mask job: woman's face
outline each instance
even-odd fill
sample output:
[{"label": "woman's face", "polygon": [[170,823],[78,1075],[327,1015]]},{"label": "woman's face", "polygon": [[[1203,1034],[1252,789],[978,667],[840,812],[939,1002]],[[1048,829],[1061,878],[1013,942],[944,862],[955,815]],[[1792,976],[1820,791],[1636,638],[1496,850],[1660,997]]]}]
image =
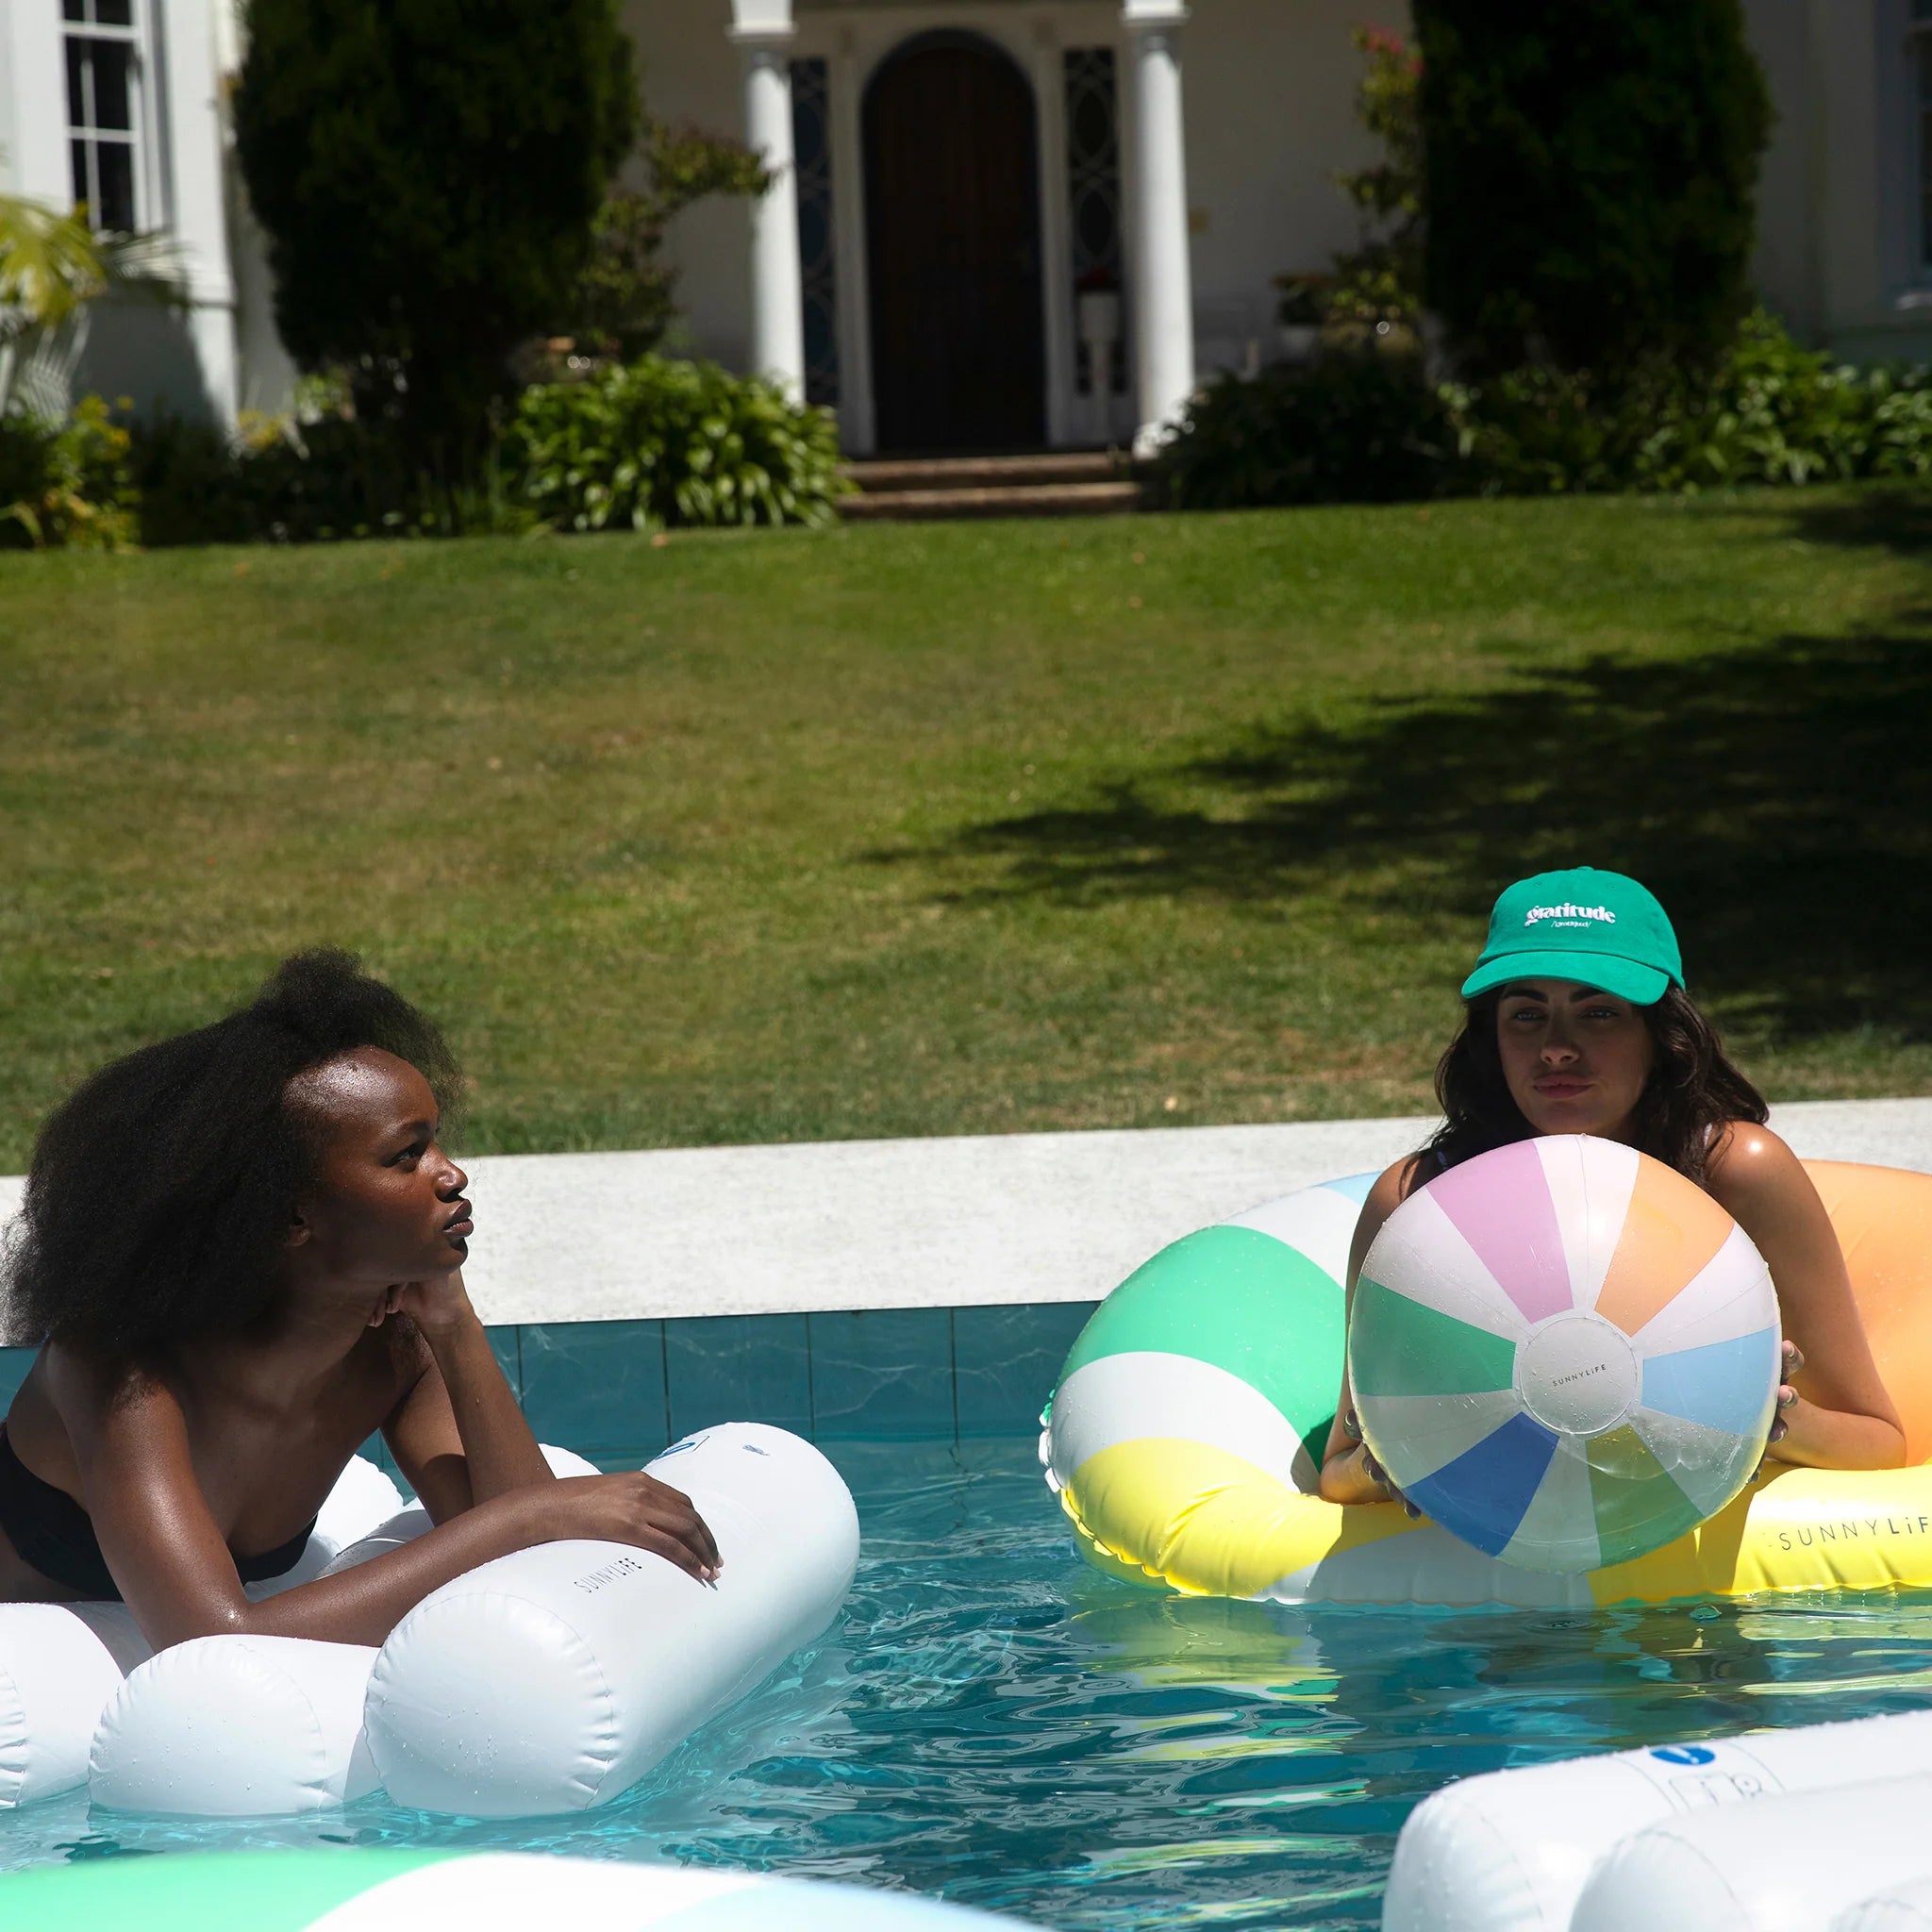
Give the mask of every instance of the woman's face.
[{"label": "woman's face", "polygon": [[307,1250],[306,1261],[359,1296],[362,1290],[384,1305],[393,1286],[444,1276],[462,1265],[472,1226],[470,1203],[462,1197],[468,1178],[438,1146],[439,1109],[427,1082],[415,1066],[380,1049],[363,1047],[305,1074],[291,1091],[290,1104],[306,1115],[321,1145],[316,1180],[308,1197],[298,1203],[291,1243]]},{"label": "woman's face", "polygon": [[1641,1009],[1631,1002],[1574,981],[1539,978],[1507,985],[1497,1007],[1497,1038],[1502,1067],[1510,1095],[1539,1134],[1583,1133],[1625,1140],[1633,1129],[1635,1110],[1654,1063],[1654,1044]]}]

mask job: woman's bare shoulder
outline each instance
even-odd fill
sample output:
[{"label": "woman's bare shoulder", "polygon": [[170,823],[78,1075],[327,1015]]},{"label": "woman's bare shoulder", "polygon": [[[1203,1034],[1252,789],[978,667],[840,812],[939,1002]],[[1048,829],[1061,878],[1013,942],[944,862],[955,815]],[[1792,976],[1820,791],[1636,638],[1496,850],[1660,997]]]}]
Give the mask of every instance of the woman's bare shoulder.
[{"label": "woman's bare shoulder", "polygon": [[179,1410],[179,1398],[169,1377],[154,1365],[112,1357],[77,1344],[48,1341],[42,1349],[33,1372],[62,1420],[70,1422],[156,1403]]},{"label": "woman's bare shoulder", "polygon": [[1807,1194],[1811,1191],[1808,1178],[1790,1146],[1766,1124],[1747,1121],[1727,1121],[1715,1137],[1706,1174],[1707,1190],[1723,1205],[1730,1207],[1734,1201],[1758,1201],[1800,1184]]},{"label": "woman's bare shoulder", "polygon": [[1378,1205],[1386,1215],[1440,1172],[1438,1158],[1433,1150],[1427,1148],[1401,1157],[1383,1171],[1370,1191],[1368,1201]]},{"label": "woman's bare shoulder", "polygon": [[1365,1197],[1357,1222],[1356,1245],[1359,1252],[1397,1207],[1428,1177],[1434,1167],[1433,1156],[1425,1152],[1404,1156],[1385,1169],[1373,1184]]}]

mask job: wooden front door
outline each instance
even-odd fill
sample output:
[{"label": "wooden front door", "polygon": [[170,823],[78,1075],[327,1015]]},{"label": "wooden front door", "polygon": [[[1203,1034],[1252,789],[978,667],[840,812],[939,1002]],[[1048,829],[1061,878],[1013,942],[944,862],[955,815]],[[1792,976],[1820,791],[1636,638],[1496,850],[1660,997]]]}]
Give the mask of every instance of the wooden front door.
[{"label": "wooden front door", "polygon": [[1031,89],[1020,69],[990,42],[950,33],[919,39],[887,62],[866,92],[864,128],[874,386],[878,445],[882,450],[931,452],[1022,449],[1044,441],[1044,369],[1036,117]]}]

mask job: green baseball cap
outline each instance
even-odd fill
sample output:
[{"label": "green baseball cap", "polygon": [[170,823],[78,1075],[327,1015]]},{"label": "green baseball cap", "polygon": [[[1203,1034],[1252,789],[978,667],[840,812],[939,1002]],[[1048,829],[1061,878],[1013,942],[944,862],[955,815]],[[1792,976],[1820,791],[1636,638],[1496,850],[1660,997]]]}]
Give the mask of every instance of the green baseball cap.
[{"label": "green baseball cap", "polygon": [[1582,982],[1643,1006],[1653,1004],[1673,985],[1684,985],[1679,945],[1669,919],[1656,897],[1638,882],[1621,874],[1585,867],[1537,874],[1509,886],[1495,902],[1485,948],[1460,992],[1467,999],[1514,979],[1545,976]]}]

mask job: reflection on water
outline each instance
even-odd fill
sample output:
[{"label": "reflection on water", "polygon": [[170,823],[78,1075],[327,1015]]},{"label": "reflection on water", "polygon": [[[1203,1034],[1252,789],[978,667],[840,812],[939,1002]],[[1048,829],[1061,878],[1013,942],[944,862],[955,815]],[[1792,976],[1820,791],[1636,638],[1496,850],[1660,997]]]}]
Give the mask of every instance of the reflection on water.
[{"label": "reflection on water", "polygon": [[818,1649],[699,1736],[620,1805],[591,1816],[511,1825],[431,1819],[375,1800],[308,1824],[193,1824],[91,1812],[80,1797],[0,1817],[0,1864],[224,1845],[328,1841],[546,1848],[607,1857],[663,1857],[904,1886],[1069,1928],[1373,1926],[1395,1833],[1417,1800],[1456,1776],[1593,1751],[1916,1707],[1932,1700],[1932,1595],[1568,1612],[1297,1609],[1141,1594],[1077,1562],[1025,1443],[966,1450],[858,1447],[838,1454],[858,1497],[867,1541],[858,1588],[841,1623]]}]

